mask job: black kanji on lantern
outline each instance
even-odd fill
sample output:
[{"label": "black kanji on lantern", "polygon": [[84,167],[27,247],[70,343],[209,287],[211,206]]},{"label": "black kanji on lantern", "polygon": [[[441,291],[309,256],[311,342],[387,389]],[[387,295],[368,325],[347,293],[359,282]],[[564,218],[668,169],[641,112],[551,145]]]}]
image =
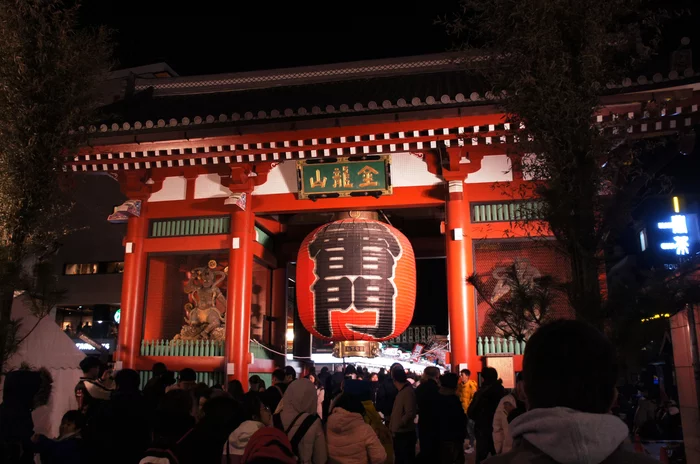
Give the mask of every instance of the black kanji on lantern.
[{"label": "black kanji on lantern", "polygon": [[396,288],[393,281],[396,261],[401,258],[402,250],[400,242],[383,223],[358,221],[359,222],[342,221],[330,224],[319,232],[308,245],[309,254],[315,265],[314,272],[317,278],[311,289],[314,294],[314,327],[322,336],[332,337],[331,315],[332,311],[346,311],[352,308],[359,312],[376,311],[377,315],[375,324],[370,326],[348,325],[351,330],[377,338],[387,337],[393,332],[395,317],[395,302]]}]

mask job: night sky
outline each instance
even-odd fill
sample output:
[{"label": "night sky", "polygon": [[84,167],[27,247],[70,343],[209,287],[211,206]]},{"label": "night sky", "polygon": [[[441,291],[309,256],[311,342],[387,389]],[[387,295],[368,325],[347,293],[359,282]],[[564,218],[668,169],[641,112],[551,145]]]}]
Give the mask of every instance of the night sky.
[{"label": "night sky", "polygon": [[[382,0],[378,2],[352,2],[353,11],[328,11],[328,7],[318,7],[312,3],[294,3],[294,10],[287,14],[275,5],[274,14],[270,3],[260,2],[265,8],[230,14],[223,8],[196,7],[196,3],[188,3],[186,14],[177,15],[175,9],[150,13],[140,5],[137,16],[125,8],[123,2],[106,0],[98,2],[84,2],[81,11],[81,23],[88,26],[104,25],[115,31],[116,53],[120,68],[165,61],[181,75],[247,71],[441,52],[451,47],[442,26],[433,24],[438,16],[454,10],[455,0],[409,1]],[[254,2],[246,2],[246,8],[255,8]]]}]

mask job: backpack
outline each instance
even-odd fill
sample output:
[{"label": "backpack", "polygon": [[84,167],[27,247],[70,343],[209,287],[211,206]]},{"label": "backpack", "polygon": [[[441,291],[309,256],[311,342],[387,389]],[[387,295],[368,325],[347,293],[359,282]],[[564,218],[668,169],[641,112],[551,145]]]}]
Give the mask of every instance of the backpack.
[{"label": "backpack", "polygon": [[296,464],[297,460],[291,448],[292,448],[288,438],[283,431],[273,427],[263,427],[252,435],[245,449],[241,462],[245,464],[259,462],[276,462],[282,464]]},{"label": "backpack", "polygon": [[[315,421],[319,419],[317,415],[308,415],[302,422],[294,435],[290,440],[292,450],[295,456],[299,457],[299,452],[298,448],[301,441]],[[275,428],[283,432],[287,436],[298,420],[304,413],[299,413],[285,431],[281,420],[280,413],[273,415],[273,424]]]}]

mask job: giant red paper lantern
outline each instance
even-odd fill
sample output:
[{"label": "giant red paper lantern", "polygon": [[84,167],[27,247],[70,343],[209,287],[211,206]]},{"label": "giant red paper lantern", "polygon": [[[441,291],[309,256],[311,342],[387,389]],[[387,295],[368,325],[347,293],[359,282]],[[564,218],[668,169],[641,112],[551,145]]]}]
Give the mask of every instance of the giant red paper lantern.
[{"label": "giant red paper lantern", "polygon": [[296,275],[298,311],[302,323],[314,336],[325,340],[340,341],[380,341],[390,339],[404,332],[411,322],[415,303],[416,287],[416,272],[414,252],[408,239],[394,227],[375,220],[363,219],[343,219],[319,227],[305,238],[299,250]]}]

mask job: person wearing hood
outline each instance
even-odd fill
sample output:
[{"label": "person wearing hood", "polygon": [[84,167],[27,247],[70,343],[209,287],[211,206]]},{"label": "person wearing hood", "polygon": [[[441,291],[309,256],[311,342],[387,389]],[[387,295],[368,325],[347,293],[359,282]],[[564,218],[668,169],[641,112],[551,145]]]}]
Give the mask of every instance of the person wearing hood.
[{"label": "person wearing hood", "polygon": [[379,439],[370,425],[365,422],[364,418],[365,408],[357,397],[346,392],[341,395],[327,422],[328,462],[332,464],[381,464],[386,462],[387,454]]},{"label": "person wearing hood", "polygon": [[[625,445],[630,431],[621,419],[609,413],[615,401],[617,376],[616,353],[612,344],[599,330],[581,321],[559,320],[541,327],[529,338],[523,361],[524,388],[529,410],[509,423],[514,442],[512,451],[487,460],[487,464],[513,464],[526,462],[530,464],[650,464],[659,462],[650,457],[635,453]],[[594,369],[582,369],[582,366],[594,366]]]},{"label": "person wearing hood", "polygon": [[495,455],[495,451],[493,439],[493,419],[500,401],[505,395],[505,390],[496,370],[490,367],[486,367],[482,372],[482,385],[477,391],[472,400],[467,411],[468,418],[475,422],[476,452],[476,460],[477,464],[484,460],[490,455]]},{"label": "person wearing hood", "polygon": [[273,416],[273,421],[276,427],[285,432],[291,442],[293,449],[301,464],[311,463],[316,464],[325,464],[327,460],[327,448],[322,424],[317,415],[317,397],[315,385],[305,379],[299,379],[290,383],[285,392],[283,399],[283,407],[280,413]]},{"label": "person wearing hood", "polygon": [[243,396],[243,400],[241,406],[243,418],[243,422],[231,433],[224,447],[223,453],[224,457],[223,462],[229,464],[238,464],[240,463],[246,447],[252,437],[257,431],[263,427],[270,426],[272,422],[272,416],[268,407],[261,401],[260,396],[257,392],[248,392]]}]

